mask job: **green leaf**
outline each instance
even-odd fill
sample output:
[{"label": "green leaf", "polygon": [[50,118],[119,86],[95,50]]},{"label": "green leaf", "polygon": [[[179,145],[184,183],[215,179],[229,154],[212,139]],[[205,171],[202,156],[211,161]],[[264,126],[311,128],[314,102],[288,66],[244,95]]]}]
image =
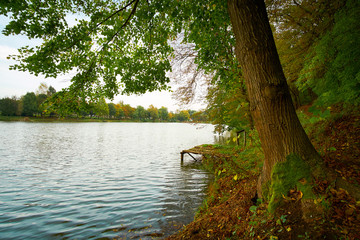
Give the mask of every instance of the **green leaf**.
[{"label": "green leaf", "polygon": [[250,207],[249,210],[254,213],[256,213],[256,211],[258,207],[253,205],[253,206]]}]

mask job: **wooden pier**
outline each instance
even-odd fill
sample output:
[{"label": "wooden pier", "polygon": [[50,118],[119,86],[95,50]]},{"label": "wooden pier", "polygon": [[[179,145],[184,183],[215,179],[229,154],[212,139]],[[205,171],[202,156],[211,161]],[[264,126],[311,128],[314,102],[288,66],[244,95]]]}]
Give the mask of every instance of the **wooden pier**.
[{"label": "wooden pier", "polygon": [[212,148],[211,147],[201,146],[197,146],[195,147],[187,150],[183,150],[180,154],[181,154],[181,161],[182,163],[184,159],[184,155],[187,154],[191,157],[196,161],[198,161],[198,159],[193,156],[194,154],[199,155],[205,156],[203,155],[208,154],[212,154],[213,152]]}]

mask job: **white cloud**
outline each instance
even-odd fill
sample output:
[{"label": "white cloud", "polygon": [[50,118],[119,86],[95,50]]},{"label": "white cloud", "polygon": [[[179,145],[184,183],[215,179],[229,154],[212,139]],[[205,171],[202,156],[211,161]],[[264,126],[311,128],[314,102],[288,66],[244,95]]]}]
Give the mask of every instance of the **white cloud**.
[{"label": "white cloud", "polygon": [[7,57],[10,55],[17,54],[18,52],[16,48],[8,47],[10,46],[0,45],[0,60],[4,60],[9,62],[10,63],[10,61],[8,61]]}]

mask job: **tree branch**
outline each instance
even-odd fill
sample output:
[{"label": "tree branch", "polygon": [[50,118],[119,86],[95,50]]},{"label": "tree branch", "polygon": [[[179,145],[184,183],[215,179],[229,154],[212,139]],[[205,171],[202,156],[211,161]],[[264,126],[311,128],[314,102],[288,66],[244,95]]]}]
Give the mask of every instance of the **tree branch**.
[{"label": "tree branch", "polygon": [[136,1],[138,2],[138,0],[133,0],[120,9],[116,11],[109,16],[105,19],[97,24],[95,28],[95,29],[97,28],[111,18],[119,13],[124,10],[131,5]]},{"label": "tree branch", "polygon": [[120,28],[108,41],[106,44],[104,44],[100,51],[101,51],[112,42],[122,29],[126,27],[130,20],[133,15],[135,14],[137,6],[139,2],[139,0],[134,0],[135,4],[130,14],[123,25]]},{"label": "tree branch", "polygon": [[[101,49],[98,50],[96,55],[92,58],[90,66],[86,72],[84,79],[85,81],[85,79],[90,72],[92,71],[94,63],[96,62],[96,60],[103,51],[114,39],[124,27],[126,27],[130,20],[133,15],[135,14],[138,3],[141,0],[135,0],[130,3],[134,3],[135,1],[135,4],[130,14],[126,20],[117,32],[103,45],[102,45]],[[111,15],[114,16],[115,14]]]}]

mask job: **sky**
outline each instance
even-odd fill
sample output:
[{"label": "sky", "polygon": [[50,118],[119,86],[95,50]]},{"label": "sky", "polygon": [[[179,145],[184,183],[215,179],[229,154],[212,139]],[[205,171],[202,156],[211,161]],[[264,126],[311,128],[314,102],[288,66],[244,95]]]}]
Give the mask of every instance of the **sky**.
[{"label": "sky", "polygon": [[[9,66],[15,63],[15,61],[7,59],[8,56],[12,54],[17,54],[17,49],[27,45],[31,46],[38,45],[41,41],[34,40],[30,40],[25,36],[18,35],[16,36],[6,36],[0,33],[0,98],[16,96],[20,97],[28,92],[35,92],[41,83],[44,82],[49,86],[53,86],[58,91],[70,85],[71,75],[67,75],[61,76],[55,79],[53,78],[45,78],[42,76],[36,76],[26,72],[22,72],[13,70],[9,70]],[[193,104],[189,106],[179,106],[176,100],[172,98],[172,93],[167,91],[157,92],[148,93],[141,95],[132,95],[128,96],[120,95],[116,96],[112,102],[117,103],[121,101],[134,107],[140,105],[146,108],[150,105],[153,105],[158,108],[163,106],[168,108],[171,111],[175,111],[182,108],[197,110],[205,108],[200,104]],[[0,15],[0,31],[2,31],[8,21],[6,17]],[[173,90],[177,86],[172,86]]]}]

